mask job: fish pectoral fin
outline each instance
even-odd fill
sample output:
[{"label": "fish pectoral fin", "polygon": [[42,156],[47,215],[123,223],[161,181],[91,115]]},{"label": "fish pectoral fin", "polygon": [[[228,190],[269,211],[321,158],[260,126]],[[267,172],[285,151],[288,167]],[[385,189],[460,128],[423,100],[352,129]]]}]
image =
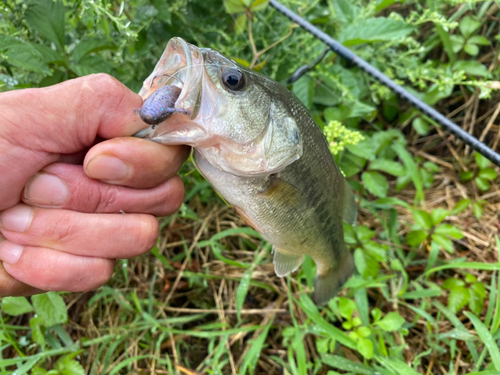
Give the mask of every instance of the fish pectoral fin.
[{"label": "fish pectoral fin", "polygon": [[314,299],[315,303],[319,306],[325,304],[334,297],[342,286],[353,273],[354,271],[354,263],[352,255],[346,247],[343,252],[344,256],[338,263],[336,266],[331,266],[325,269],[322,265],[318,265],[318,271],[315,282]]},{"label": "fish pectoral fin", "polygon": [[274,258],[273,262],[275,267],[275,271],[278,277],[283,277],[292,272],[296,270],[303,263],[304,259],[304,255],[298,255],[273,247],[274,254]]},{"label": "fish pectoral fin", "polygon": [[356,221],[357,217],[357,206],[354,194],[349,184],[344,177],[344,191],[343,214],[343,220],[349,224],[354,225]]},{"label": "fish pectoral fin", "polygon": [[293,206],[299,205],[302,199],[302,194],[300,190],[296,187],[290,183],[278,177],[278,174],[273,174],[269,176],[269,183],[265,189],[261,190],[258,194],[262,196],[265,196],[272,200]]}]

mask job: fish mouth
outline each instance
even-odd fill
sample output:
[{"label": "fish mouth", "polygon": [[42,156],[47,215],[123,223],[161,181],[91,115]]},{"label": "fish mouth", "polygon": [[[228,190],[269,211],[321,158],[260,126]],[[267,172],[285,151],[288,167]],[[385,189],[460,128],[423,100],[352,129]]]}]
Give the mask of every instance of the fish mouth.
[{"label": "fish mouth", "polygon": [[175,37],[170,39],[165,50],[150,76],[145,80],[139,95],[145,100],[154,92],[161,87],[169,85],[173,85],[181,88],[181,92],[175,103],[175,108],[185,110],[191,113],[191,119],[195,118],[198,112],[200,103],[203,57],[199,48],[186,42],[181,38]]}]

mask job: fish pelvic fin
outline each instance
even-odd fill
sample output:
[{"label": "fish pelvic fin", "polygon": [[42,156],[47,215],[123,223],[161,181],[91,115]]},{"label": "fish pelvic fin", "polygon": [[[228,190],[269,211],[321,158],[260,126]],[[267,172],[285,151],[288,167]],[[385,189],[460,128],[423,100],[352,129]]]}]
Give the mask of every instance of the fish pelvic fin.
[{"label": "fish pelvic fin", "polygon": [[343,214],[343,220],[352,226],[356,223],[357,215],[357,206],[354,194],[349,184],[344,177],[344,191]]},{"label": "fish pelvic fin", "polygon": [[344,257],[338,262],[336,266],[332,266],[328,268],[323,267],[318,264],[318,271],[315,282],[314,301],[319,306],[325,304],[336,295],[342,286],[353,273],[354,269],[354,263],[352,255],[349,250],[345,247],[343,251]]},{"label": "fish pelvic fin", "polygon": [[274,258],[273,262],[275,267],[275,272],[278,277],[283,277],[292,272],[296,270],[302,264],[304,260],[304,256],[295,254],[273,247],[274,254]]}]

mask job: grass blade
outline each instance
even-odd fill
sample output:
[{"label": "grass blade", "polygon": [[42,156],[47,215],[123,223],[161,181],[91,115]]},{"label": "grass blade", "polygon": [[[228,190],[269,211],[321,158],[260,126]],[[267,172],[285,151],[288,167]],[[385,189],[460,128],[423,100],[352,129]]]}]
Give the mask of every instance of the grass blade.
[{"label": "grass blade", "polygon": [[475,328],[479,336],[487,348],[491,358],[494,366],[497,371],[500,371],[500,351],[496,343],[488,329],[480,320],[479,318],[475,316],[472,312],[465,312],[465,314],[471,321]]}]

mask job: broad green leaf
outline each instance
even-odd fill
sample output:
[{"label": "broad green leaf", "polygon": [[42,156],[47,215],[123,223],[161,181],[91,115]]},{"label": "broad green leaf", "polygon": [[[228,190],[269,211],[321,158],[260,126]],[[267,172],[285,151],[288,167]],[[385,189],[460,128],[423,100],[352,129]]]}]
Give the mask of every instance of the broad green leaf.
[{"label": "broad green leaf", "polygon": [[[451,62],[455,62],[456,58],[455,54],[460,52],[462,49],[464,45],[465,41],[464,37],[460,35],[450,35],[449,37],[455,59],[450,59]],[[444,32],[448,34],[448,32],[444,31]]]},{"label": "broad green leaf", "polygon": [[269,0],[257,0],[252,3],[251,8],[250,8],[252,12],[255,12],[260,11],[266,9],[269,3]]},{"label": "broad green leaf", "polygon": [[406,237],[406,243],[414,247],[418,246],[424,241],[425,241],[428,236],[428,232],[421,230],[415,230],[409,232]]},{"label": "broad green leaf", "polygon": [[248,20],[246,13],[242,13],[236,18],[235,23],[235,31],[237,35],[239,35],[243,33],[246,29],[247,24]]},{"label": "broad green leaf", "polygon": [[489,77],[490,74],[486,66],[477,61],[469,60],[461,60],[456,62],[453,66],[453,71],[457,72],[462,71],[469,75],[481,77]]},{"label": "broad green leaf", "polygon": [[364,242],[366,240],[370,239],[376,235],[376,232],[367,227],[363,225],[361,225],[355,227],[355,230],[357,238],[362,242]]},{"label": "broad green leaf", "polygon": [[466,16],[460,21],[459,26],[460,32],[461,32],[463,36],[468,37],[472,35],[481,25],[481,22],[475,19],[474,17],[470,16]]},{"label": "broad green leaf", "polygon": [[489,45],[491,44],[489,40],[485,37],[481,35],[475,35],[468,39],[468,42],[481,45]]},{"label": "broad green leaf", "polygon": [[366,43],[370,43],[400,39],[410,34],[415,30],[413,26],[401,21],[382,17],[377,18],[369,18],[351,25],[342,30],[339,36],[339,41],[346,46],[351,46]]},{"label": "broad green leaf", "polygon": [[0,35],[0,65],[6,65],[2,62],[4,61],[13,66],[25,69],[30,71],[47,74],[50,74],[50,71],[44,60],[44,57],[40,51],[36,48],[34,44],[23,42],[11,37],[3,35]]},{"label": "broad green leaf", "polygon": [[433,221],[431,216],[426,211],[420,210],[414,210],[413,213],[413,217],[416,223],[421,227],[426,229],[430,229],[433,225]]},{"label": "broad green leaf", "polygon": [[474,202],[473,205],[473,210],[475,217],[479,220],[483,215],[484,209],[482,204],[478,202]]},{"label": "broad green leaf", "polygon": [[441,234],[449,236],[455,239],[462,239],[464,236],[461,230],[450,224],[445,224],[441,225],[436,228],[434,233],[439,234]]},{"label": "broad green leaf", "polygon": [[406,174],[404,166],[397,162],[390,160],[378,158],[370,163],[369,168],[371,170],[378,170],[390,174],[394,176],[402,176]]},{"label": "broad green leaf", "polygon": [[151,1],[157,12],[158,12],[156,16],[159,19],[169,24],[171,24],[172,20],[172,12],[171,14],[169,3],[163,0],[153,0]]},{"label": "broad green leaf", "polygon": [[464,172],[460,172],[460,180],[466,182],[466,181],[470,181],[474,176],[474,172],[472,171],[462,171]]},{"label": "broad green leaf", "polygon": [[293,84],[292,92],[302,101],[307,108],[311,109],[312,107],[315,81],[310,77],[308,75],[304,75]]},{"label": "broad green leaf", "polygon": [[468,54],[472,56],[477,56],[479,52],[479,47],[475,44],[474,44],[467,42],[464,46],[464,51]]},{"label": "broad green leaf", "polygon": [[470,312],[465,312],[465,314],[469,319],[472,323],[477,332],[478,335],[486,347],[489,353],[495,369],[500,372],[500,352],[499,348],[491,334],[486,326],[482,323],[480,319]]},{"label": "broad green leaf", "polygon": [[469,273],[468,272],[465,276],[465,282],[470,283],[468,284],[473,283],[477,281],[477,277]]},{"label": "broad green leaf", "polygon": [[470,294],[469,307],[478,317],[484,307],[486,295],[486,289],[483,283],[479,282],[470,285]]},{"label": "broad green leaf", "polygon": [[352,1],[346,0],[333,0],[332,2],[333,8],[335,12],[334,16],[336,20],[337,20],[342,24],[350,24],[356,19],[358,12],[358,8],[354,5]]},{"label": "broad green leaf", "polygon": [[347,320],[351,320],[353,314],[356,309],[356,304],[353,300],[346,298],[342,297],[338,297],[338,310],[341,316]]},{"label": "broad green leaf", "polygon": [[405,320],[401,315],[395,312],[389,312],[384,318],[375,323],[374,324],[381,328],[383,330],[387,332],[396,331],[400,329],[406,321]]},{"label": "broad green leaf", "polygon": [[432,221],[434,225],[436,225],[440,223],[449,215],[450,215],[450,211],[447,210],[441,207],[439,207],[437,208],[432,210],[431,213]]},{"label": "broad green leaf", "polygon": [[29,375],[44,375],[48,374],[46,370],[36,366],[31,370],[31,374]]},{"label": "broad green leaf", "polygon": [[73,70],[80,76],[83,76],[98,73],[106,73],[110,74],[112,71],[112,67],[110,63],[105,60],[102,56],[98,55],[87,55],[82,58],[78,64],[72,66]]},{"label": "broad green leaf", "polygon": [[469,207],[470,203],[471,203],[470,199],[462,199],[456,204],[452,211],[452,214],[456,215],[462,212]]},{"label": "broad green leaf", "polygon": [[495,168],[484,168],[486,169],[481,169],[479,172],[478,177],[480,177],[480,178],[492,181],[496,179],[497,175],[494,169]]},{"label": "broad green leaf", "polygon": [[369,171],[362,174],[362,180],[365,187],[369,192],[378,197],[386,197],[389,187],[388,181],[384,176],[377,172],[373,171]]},{"label": "broad green leaf", "polygon": [[451,240],[445,236],[437,233],[433,233],[431,237],[433,241],[437,243],[442,246],[445,250],[451,254],[453,253],[454,249],[453,244]]},{"label": "broad green leaf", "polygon": [[61,375],[85,375],[86,373],[84,369],[80,363],[73,359],[74,355],[70,354],[62,357],[57,361],[54,367]]},{"label": "broad green leaf", "polygon": [[367,137],[365,137],[365,139],[355,145],[347,145],[346,148],[352,153],[357,156],[368,160],[372,160],[375,158],[375,154],[376,150],[373,146],[373,142]]},{"label": "broad green leaf", "polygon": [[61,1],[47,0],[34,0],[29,5],[25,15],[26,21],[42,35],[55,45],[59,51],[63,51],[65,34],[64,30],[65,24],[65,9],[63,4]]},{"label": "broad green leaf", "polygon": [[376,5],[375,12],[377,13],[394,4],[398,0],[378,0],[377,3],[377,7]]},{"label": "broad green leaf", "polygon": [[476,163],[479,168],[479,169],[483,169],[488,168],[491,162],[490,163],[489,159],[482,155],[478,152],[477,151],[474,155],[474,159],[476,159]]},{"label": "broad green leaf", "polygon": [[405,148],[401,143],[395,143],[390,146],[396,153],[402,161],[408,173],[412,178],[413,183],[418,193],[415,196],[416,201],[424,201],[424,193],[420,174],[417,166],[413,157]]},{"label": "broad green leaf", "polygon": [[29,302],[26,297],[3,297],[2,300],[2,311],[10,315],[15,316],[24,314],[33,311],[33,307]]},{"label": "broad green leaf", "polygon": [[486,289],[485,285],[481,282],[477,282],[473,284],[472,284],[470,288],[472,292],[481,298],[486,298],[487,296]]},{"label": "broad green leaf", "polygon": [[443,282],[442,287],[442,288],[446,290],[450,290],[456,288],[465,286],[465,282],[463,280],[455,278],[448,278]]},{"label": "broad green leaf", "polygon": [[66,323],[68,319],[66,305],[62,297],[58,293],[54,292],[50,292],[42,294],[36,295],[32,297],[32,301],[34,309],[37,315],[41,317],[44,321],[44,325],[48,327],[53,325],[58,324]]},{"label": "broad green leaf", "polygon": [[45,64],[56,63],[63,65],[67,64],[66,63],[65,58],[59,51],[56,51],[49,47],[41,44],[32,44],[41,55],[42,59]]},{"label": "broad green leaf", "polygon": [[357,349],[360,354],[365,358],[370,360],[373,356],[373,344],[371,340],[366,338],[359,338],[357,344]]},{"label": "broad green leaf", "polygon": [[469,289],[463,287],[457,286],[450,290],[448,301],[448,307],[452,312],[456,313],[464,307],[469,303],[470,293]]},{"label": "broad green leaf", "polygon": [[481,191],[485,191],[489,190],[490,186],[491,186],[489,181],[485,179],[480,177],[477,177],[473,180]]},{"label": "broad green leaf", "polygon": [[346,118],[353,118],[369,116],[376,112],[376,107],[367,104],[360,101],[352,101],[354,102],[349,102],[341,105],[340,107],[344,106],[348,109]]},{"label": "broad green leaf", "polygon": [[413,120],[412,125],[416,132],[420,135],[427,135],[427,134],[429,131],[429,123],[422,118],[420,117],[418,117]]},{"label": "broad green leaf", "polygon": [[72,52],[71,56],[75,63],[78,63],[85,56],[91,53],[103,50],[112,49],[116,48],[116,46],[110,42],[106,40],[96,38],[92,38],[81,42],[76,45]]},{"label": "broad green leaf", "polygon": [[45,339],[45,329],[44,324],[45,324],[42,318],[38,316],[30,319],[30,325],[32,338],[34,342],[41,346],[45,345],[46,340]]},{"label": "broad green leaf", "polygon": [[224,5],[226,12],[232,14],[232,13],[236,13],[245,12],[245,8],[244,4],[242,0],[224,0]]}]

